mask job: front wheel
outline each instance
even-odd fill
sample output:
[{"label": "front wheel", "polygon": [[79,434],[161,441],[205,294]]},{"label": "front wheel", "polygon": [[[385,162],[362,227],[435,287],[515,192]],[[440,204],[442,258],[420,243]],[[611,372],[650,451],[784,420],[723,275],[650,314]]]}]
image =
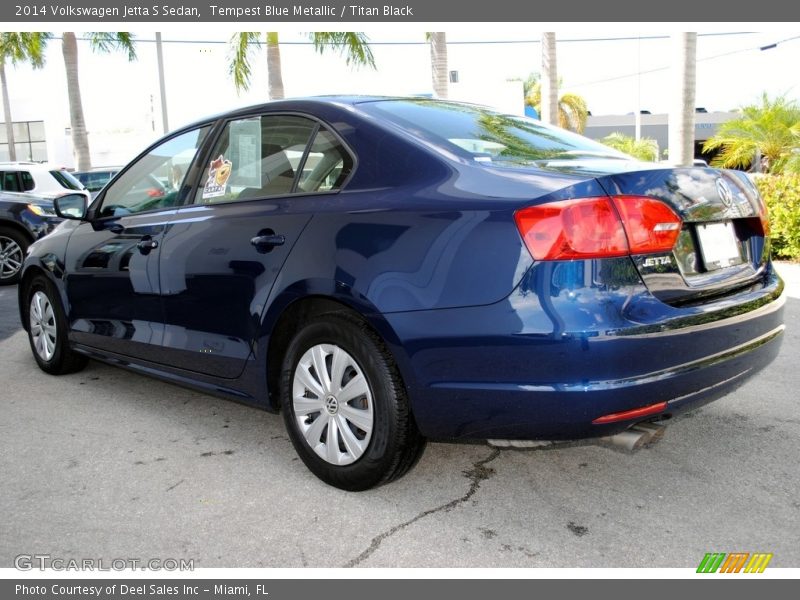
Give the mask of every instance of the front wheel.
[{"label": "front wheel", "polygon": [[20,273],[27,249],[30,243],[28,239],[16,230],[5,227],[0,227],[0,285],[11,285],[18,282]]},{"label": "front wheel", "polygon": [[326,483],[345,490],[360,491],[398,479],[415,464],[424,450],[425,440],[417,430],[397,368],[379,337],[362,320],[345,313],[333,313],[318,318],[305,325],[290,343],[283,365],[281,381],[281,402],[286,427],[295,449],[308,468]]},{"label": "front wheel", "polygon": [[86,357],[76,353],[70,349],[67,338],[67,322],[57,291],[51,282],[43,276],[37,276],[30,283],[27,294],[28,302],[28,333],[30,345],[37,364],[45,372],[56,375],[71,373],[83,369],[88,361]]}]

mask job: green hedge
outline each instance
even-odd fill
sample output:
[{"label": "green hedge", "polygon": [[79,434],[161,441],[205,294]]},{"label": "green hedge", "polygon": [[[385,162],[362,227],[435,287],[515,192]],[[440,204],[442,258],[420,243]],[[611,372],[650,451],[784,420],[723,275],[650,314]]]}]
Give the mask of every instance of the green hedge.
[{"label": "green hedge", "polygon": [[800,260],[800,174],[782,174],[780,175],[764,175],[756,178],[756,184],[769,209],[772,249],[773,258],[796,260]]}]

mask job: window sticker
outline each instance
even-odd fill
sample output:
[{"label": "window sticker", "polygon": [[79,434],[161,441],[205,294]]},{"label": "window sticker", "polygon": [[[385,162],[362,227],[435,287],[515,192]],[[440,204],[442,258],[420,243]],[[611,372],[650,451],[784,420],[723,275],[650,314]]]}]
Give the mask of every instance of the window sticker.
[{"label": "window sticker", "polygon": [[204,199],[222,196],[226,193],[226,186],[232,171],[232,162],[224,157],[222,154],[216,159],[211,161],[209,168],[209,175],[204,187],[202,196]]}]

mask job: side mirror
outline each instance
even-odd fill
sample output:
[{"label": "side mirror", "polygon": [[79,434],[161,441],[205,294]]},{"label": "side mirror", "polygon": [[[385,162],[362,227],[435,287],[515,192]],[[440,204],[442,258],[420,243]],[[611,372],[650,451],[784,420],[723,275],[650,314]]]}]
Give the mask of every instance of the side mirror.
[{"label": "side mirror", "polygon": [[88,205],[87,198],[82,194],[67,194],[54,199],[54,208],[57,216],[66,219],[81,220],[85,217]]}]

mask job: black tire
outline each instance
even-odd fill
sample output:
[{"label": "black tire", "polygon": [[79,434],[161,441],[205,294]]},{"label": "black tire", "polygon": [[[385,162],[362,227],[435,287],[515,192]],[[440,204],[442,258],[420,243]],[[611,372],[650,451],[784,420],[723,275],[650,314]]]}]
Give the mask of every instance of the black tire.
[{"label": "black tire", "polygon": [[[0,227],[0,285],[13,285],[19,282],[21,270],[23,260],[31,241],[22,233],[12,228],[6,227]],[[9,266],[3,259],[10,244],[14,244],[22,251],[18,254],[18,258],[13,261],[19,263],[19,267],[12,273],[6,270]]]},{"label": "black tire", "polygon": [[[68,336],[68,325],[59,294],[52,283],[44,275],[38,275],[31,280],[27,290],[27,301],[25,313],[28,320],[27,324],[29,341],[33,355],[39,367],[44,371],[53,375],[61,375],[76,372],[82,370],[88,362],[88,358],[75,352],[69,347]],[[37,348],[34,336],[34,328],[31,324],[31,303],[37,293],[44,294],[52,307],[53,319],[48,321],[55,324],[55,338],[54,351],[49,359],[42,356]]]},{"label": "black tire", "polygon": [[[392,481],[402,476],[414,466],[424,451],[426,440],[419,432],[410,409],[405,387],[393,360],[379,336],[356,316],[343,312],[323,315],[304,325],[291,341],[282,366],[280,385],[281,406],[287,431],[300,458],[315,475],[328,484],[349,491],[363,491]],[[349,465],[337,465],[327,461],[314,451],[300,430],[292,397],[295,371],[301,359],[308,350],[320,344],[335,345],[349,354],[356,362],[367,382],[372,398],[373,426],[368,444],[360,457]]]}]

